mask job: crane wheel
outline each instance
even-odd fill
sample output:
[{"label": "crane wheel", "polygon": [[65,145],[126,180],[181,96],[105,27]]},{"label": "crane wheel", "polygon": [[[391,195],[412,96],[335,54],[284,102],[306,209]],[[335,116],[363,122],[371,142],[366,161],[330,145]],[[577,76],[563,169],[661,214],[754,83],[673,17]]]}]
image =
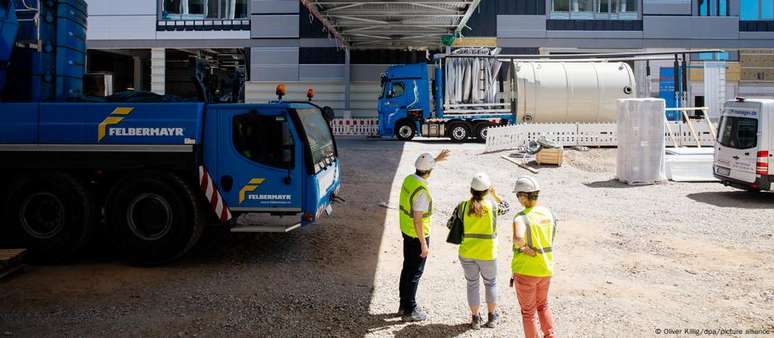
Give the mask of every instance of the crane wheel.
[{"label": "crane wheel", "polygon": [[93,235],[97,218],[94,195],[87,187],[86,182],[70,174],[62,172],[42,172],[15,178],[7,191],[4,213],[5,229],[12,241],[29,249],[32,258],[37,261],[48,263],[62,263],[72,258],[86,245]]},{"label": "crane wheel", "polygon": [[172,173],[149,171],[125,178],[114,187],[109,196],[106,207],[106,219],[114,244],[135,264],[148,266],[164,264],[179,258],[189,251],[199,239],[203,231],[208,215],[199,196],[189,183]]}]

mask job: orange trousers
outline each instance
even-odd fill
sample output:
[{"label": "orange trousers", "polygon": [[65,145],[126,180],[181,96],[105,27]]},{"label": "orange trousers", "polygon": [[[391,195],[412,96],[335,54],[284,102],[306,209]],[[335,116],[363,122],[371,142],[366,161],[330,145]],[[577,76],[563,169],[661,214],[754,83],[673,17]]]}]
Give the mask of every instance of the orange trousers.
[{"label": "orange trousers", "polygon": [[536,321],[536,313],[539,320],[544,338],[554,338],[554,324],[552,315],[548,303],[548,292],[550,284],[550,277],[536,277],[514,274],[516,295],[520,305],[525,335],[526,338],[536,338],[538,329]]}]

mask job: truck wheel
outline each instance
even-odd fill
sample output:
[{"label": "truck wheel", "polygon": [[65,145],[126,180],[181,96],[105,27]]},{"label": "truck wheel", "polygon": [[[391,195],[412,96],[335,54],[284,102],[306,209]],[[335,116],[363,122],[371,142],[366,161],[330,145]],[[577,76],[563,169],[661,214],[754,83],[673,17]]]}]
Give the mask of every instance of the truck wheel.
[{"label": "truck wheel", "polygon": [[478,141],[483,143],[486,142],[487,133],[487,129],[491,127],[493,125],[489,123],[484,122],[486,123],[480,123],[477,125],[476,132],[476,137]]},{"label": "truck wheel", "polygon": [[451,123],[448,130],[448,135],[453,142],[464,142],[469,138],[470,132],[468,127],[466,123],[461,122]]},{"label": "truck wheel", "polygon": [[140,175],[127,178],[118,184],[110,194],[106,210],[106,219],[116,246],[126,254],[132,262],[142,265],[156,265],[166,263],[181,257],[195,245],[202,233],[206,222],[207,213],[203,209],[201,201],[189,184],[176,175],[156,172],[147,172]]},{"label": "truck wheel", "polygon": [[93,234],[96,220],[94,195],[86,188],[86,183],[72,175],[60,172],[54,172],[14,179],[15,184],[9,191],[5,217],[10,234],[19,244],[29,248],[32,258],[43,262],[56,263],[68,260],[78,253],[88,242]]},{"label": "truck wheel", "polygon": [[396,124],[395,130],[395,134],[398,139],[403,141],[407,141],[412,140],[415,136],[416,132],[415,127],[413,122],[407,121],[401,121]]}]

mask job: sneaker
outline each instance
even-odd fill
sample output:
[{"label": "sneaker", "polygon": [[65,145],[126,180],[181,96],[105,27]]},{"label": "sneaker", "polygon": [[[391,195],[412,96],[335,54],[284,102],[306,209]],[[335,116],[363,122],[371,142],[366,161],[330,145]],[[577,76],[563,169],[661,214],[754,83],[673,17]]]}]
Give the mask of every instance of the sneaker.
[{"label": "sneaker", "polygon": [[499,319],[499,314],[497,313],[491,314],[493,313],[489,313],[488,316],[488,320],[484,326],[488,328],[495,328]]},{"label": "sneaker", "polygon": [[477,330],[480,329],[482,320],[480,315],[478,314],[474,315],[472,315],[471,327],[473,330]]},{"label": "sneaker", "polygon": [[427,315],[418,305],[410,314],[406,313],[405,312],[402,319],[405,321],[423,321],[427,319]]}]

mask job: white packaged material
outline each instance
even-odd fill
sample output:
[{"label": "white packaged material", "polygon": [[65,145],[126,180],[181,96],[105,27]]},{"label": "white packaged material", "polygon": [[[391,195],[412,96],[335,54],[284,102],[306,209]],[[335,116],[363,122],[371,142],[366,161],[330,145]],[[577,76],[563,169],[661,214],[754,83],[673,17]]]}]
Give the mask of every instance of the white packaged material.
[{"label": "white packaged material", "polygon": [[665,180],[664,168],[665,140],[665,129],[664,125],[665,117],[665,103],[663,99],[642,98],[638,99],[619,99],[617,104],[618,124],[617,180],[631,185],[644,184],[654,184]]}]

